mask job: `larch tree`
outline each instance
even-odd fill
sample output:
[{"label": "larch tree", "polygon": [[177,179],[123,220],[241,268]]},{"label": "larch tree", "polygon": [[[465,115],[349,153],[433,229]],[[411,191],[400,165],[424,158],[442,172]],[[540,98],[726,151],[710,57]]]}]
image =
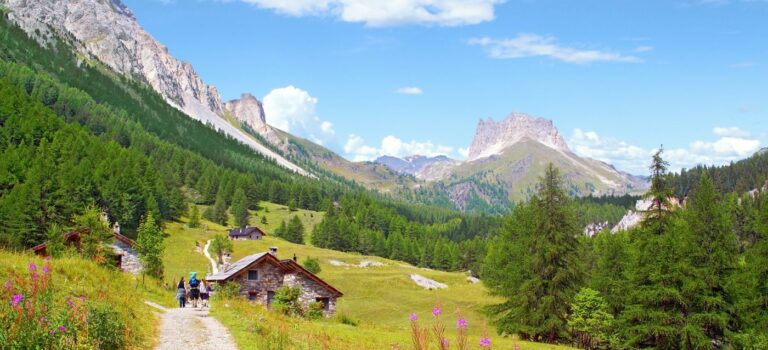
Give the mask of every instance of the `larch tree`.
[{"label": "larch tree", "polygon": [[234,217],[236,227],[247,227],[249,222],[250,213],[248,212],[248,208],[245,193],[240,187],[234,193],[231,206],[229,210],[231,215]]},{"label": "larch tree", "polygon": [[685,278],[681,267],[685,262],[681,254],[684,248],[683,241],[687,234],[688,228],[685,221],[680,219],[672,209],[668,199],[672,192],[666,181],[667,162],[663,160],[660,150],[654,154],[651,168],[651,187],[646,196],[653,202],[640,226],[630,232],[630,261],[627,267],[627,286],[629,293],[625,299],[626,305],[619,319],[622,337],[629,348],[640,348],[649,347],[661,350],[679,348],[682,328],[684,324],[685,299],[682,293],[682,288]]},{"label": "larch tree", "polygon": [[553,343],[567,336],[567,320],[573,298],[578,291],[583,278],[577,236],[580,232],[570,206],[570,200],[565,193],[559,171],[550,163],[540,183],[539,191],[529,202],[516,208],[510,221],[505,224],[500,237],[490,244],[482,275],[491,292],[504,298],[505,302],[491,307],[490,312],[494,316],[499,331],[505,333],[515,333],[528,340]]},{"label": "larch tree", "polygon": [[137,245],[139,258],[142,264],[142,274],[160,278],[163,276],[163,266],[162,257],[164,249],[164,238],[163,233],[152,213],[148,212],[145,219],[143,220],[138,229]]},{"label": "larch tree", "polygon": [[200,227],[200,215],[199,210],[196,204],[192,203],[189,216],[188,227],[192,228],[196,228]]}]

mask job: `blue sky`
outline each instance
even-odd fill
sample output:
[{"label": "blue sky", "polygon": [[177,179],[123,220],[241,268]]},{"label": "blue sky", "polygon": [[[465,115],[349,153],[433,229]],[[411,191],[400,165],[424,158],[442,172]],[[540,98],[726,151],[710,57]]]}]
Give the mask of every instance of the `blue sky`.
[{"label": "blue sky", "polygon": [[643,174],[651,151],[663,143],[675,169],[700,163],[723,163],[750,155],[768,142],[768,0],[593,1],[515,0],[402,0],[398,2],[367,0],[243,0],[217,1],[125,0],[143,27],[179,58],[191,62],[206,82],[215,85],[227,101],[247,91],[264,100],[269,123],[317,141],[353,160],[369,159],[385,153],[400,156],[416,153],[435,155],[443,152],[460,159],[470,144],[479,118],[502,119],[513,110],[552,119],[576,153],[611,162],[621,169]]}]

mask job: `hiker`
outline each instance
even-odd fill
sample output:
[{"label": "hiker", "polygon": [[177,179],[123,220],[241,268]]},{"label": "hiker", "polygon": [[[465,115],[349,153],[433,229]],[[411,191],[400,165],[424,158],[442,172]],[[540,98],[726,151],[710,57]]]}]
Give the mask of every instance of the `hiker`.
[{"label": "hiker", "polygon": [[201,308],[205,308],[209,307],[209,301],[208,303],[209,297],[209,291],[207,283],[207,281],[203,280],[202,284],[200,286],[200,296],[202,304]]},{"label": "hiker", "polygon": [[179,307],[181,308],[185,308],[186,304],[186,290],[185,286],[184,277],[182,276],[178,284],[177,289],[177,295],[176,295],[179,302]]},{"label": "hiker", "polygon": [[196,272],[191,272],[190,275],[189,285],[190,287],[190,298],[192,301],[192,305],[193,307],[197,307],[198,303],[198,299],[200,298],[200,291],[199,287],[201,282],[197,279]]}]

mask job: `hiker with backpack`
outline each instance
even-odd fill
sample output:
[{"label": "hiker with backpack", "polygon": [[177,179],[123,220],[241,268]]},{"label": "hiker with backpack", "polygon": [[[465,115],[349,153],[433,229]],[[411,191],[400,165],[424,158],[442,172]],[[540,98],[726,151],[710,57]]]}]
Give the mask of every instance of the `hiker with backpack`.
[{"label": "hiker with backpack", "polygon": [[209,306],[208,302],[209,298],[209,290],[207,282],[204,280],[200,286],[200,296],[202,304],[201,307],[204,308],[210,307]]},{"label": "hiker with backpack", "polygon": [[200,298],[200,292],[199,285],[200,287],[200,282],[197,278],[197,276],[196,272],[191,272],[190,275],[189,285],[190,287],[190,298],[192,301],[192,306],[196,308],[197,306],[198,299]]},{"label": "hiker with backpack", "polygon": [[182,276],[178,284],[177,289],[177,293],[176,297],[179,302],[179,307],[181,308],[185,308],[186,304],[186,290],[185,286],[184,277]]}]

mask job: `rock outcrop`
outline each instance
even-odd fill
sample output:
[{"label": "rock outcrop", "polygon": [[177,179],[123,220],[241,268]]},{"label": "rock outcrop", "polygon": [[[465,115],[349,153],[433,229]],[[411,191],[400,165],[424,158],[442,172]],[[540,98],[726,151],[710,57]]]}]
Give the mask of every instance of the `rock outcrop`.
[{"label": "rock outcrop", "polygon": [[556,128],[551,120],[533,117],[520,113],[513,113],[498,123],[491,118],[487,120],[479,120],[475,136],[469,150],[469,160],[471,161],[500,154],[505,149],[527,138],[533,140],[557,150],[568,151],[569,149],[565,141]]},{"label": "rock outcrop", "polygon": [[262,103],[250,93],[243,93],[239,99],[229,101],[224,104],[224,110],[229,113],[234,118],[238,121],[246,125],[254,132],[260,135],[273,145],[279,146],[284,144],[272,127],[267,124],[265,114]]},{"label": "rock outcrop", "polygon": [[423,180],[432,181],[441,179],[452,168],[460,162],[443,155],[440,156],[430,157],[419,155],[414,155],[401,158],[390,156],[383,156],[378,158],[373,162],[385,165],[396,172],[402,174],[409,174]]}]

